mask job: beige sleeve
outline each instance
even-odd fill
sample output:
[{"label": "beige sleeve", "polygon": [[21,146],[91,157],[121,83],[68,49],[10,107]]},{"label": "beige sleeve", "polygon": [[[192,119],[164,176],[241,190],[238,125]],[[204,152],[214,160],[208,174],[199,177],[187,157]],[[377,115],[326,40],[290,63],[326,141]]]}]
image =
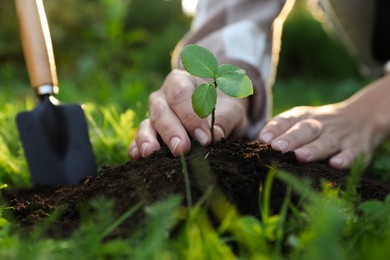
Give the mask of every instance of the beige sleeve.
[{"label": "beige sleeve", "polygon": [[[360,66],[360,70],[364,75],[372,77],[380,77],[388,71],[387,60],[382,60],[375,56],[375,52],[379,50],[375,45],[373,40],[376,34],[376,22],[380,21],[384,24],[380,26],[386,30],[390,24],[390,20],[388,14],[390,6],[387,1],[377,1],[355,0],[346,1],[332,0],[317,0],[320,8],[324,15],[322,21],[325,25],[325,29],[329,30],[337,36],[346,47],[346,50],[350,52]],[[390,41],[387,35],[385,44]],[[380,16],[379,20],[376,19]]]},{"label": "beige sleeve", "polygon": [[220,64],[228,63],[236,65],[246,70],[254,85],[255,91],[250,101],[249,121],[250,125],[247,132],[248,138],[255,138],[270,114],[272,105],[271,98],[271,85],[273,84],[274,76],[279,54],[281,28],[287,13],[291,10],[294,0],[226,0],[222,1],[208,0],[200,0],[197,14],[193,21],[192,27],[190,31],[177,46],[173,55],[172,64],[174,68],[182,68],[178,54],[185,44],[197,44],[207,48],[216,55]]}]

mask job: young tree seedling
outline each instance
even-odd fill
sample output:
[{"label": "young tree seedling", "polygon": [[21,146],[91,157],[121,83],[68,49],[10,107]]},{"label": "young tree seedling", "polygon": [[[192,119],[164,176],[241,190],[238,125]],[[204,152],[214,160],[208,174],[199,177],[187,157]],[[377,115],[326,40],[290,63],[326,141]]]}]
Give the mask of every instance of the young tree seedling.
[{"label": "young tree seedling", "polygon": [[200,84],[194,91],[192,95],[192,105],[195,112],[200,118],[204,118],[211,114],[211,132],[213,138],[215,118],[215,108],[217,100],[217,87],[226,95],[237,98],[243,98],[253,94],[253,89],[252,82],[246,74],[245,71],[235,65],[229,64],[218,65],[217,59],[210,51],[203,47],[196,45],[186,45],[181,52],[181,60],[186,71],[195,76],[202,78],[211,79],[208,83]]}]

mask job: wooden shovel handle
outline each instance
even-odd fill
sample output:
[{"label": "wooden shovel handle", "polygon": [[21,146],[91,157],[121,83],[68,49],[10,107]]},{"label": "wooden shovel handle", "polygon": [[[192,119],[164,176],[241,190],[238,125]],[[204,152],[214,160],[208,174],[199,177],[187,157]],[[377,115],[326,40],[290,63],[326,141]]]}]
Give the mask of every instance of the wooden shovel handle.
[{"label": "wooden shovel handle", "polygon": [[20,29],[21,39],[26,63],[30,80],[32,86],[38,90],[39,87],[46,85],[52,85],[55,89],[58,84],[55,62],[49,28],[42,0],[16,0],[16,8],[18,16]]}]

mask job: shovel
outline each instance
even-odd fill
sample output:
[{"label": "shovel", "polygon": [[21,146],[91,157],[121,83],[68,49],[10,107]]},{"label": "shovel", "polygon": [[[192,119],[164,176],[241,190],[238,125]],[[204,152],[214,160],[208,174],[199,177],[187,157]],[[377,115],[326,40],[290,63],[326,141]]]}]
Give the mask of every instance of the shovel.
[{"label": "shovel", "polygon": [[96,165],[90,141],[88,135],[88,130],[84,112],[81,106],[77,104],[71,105],[61,105],[54,95],[58,93],[57,76],[49,29],[42,0],[16,0],[16,5],[20,26],[22,44],[30,81],[39,98],[39,103],[32,111],[19,113],[16,118],[19,133],[27,160],[31,176],[31,180],[34,185],[62,186],[76,184],[82,179],[88,176],[96,175]]}]

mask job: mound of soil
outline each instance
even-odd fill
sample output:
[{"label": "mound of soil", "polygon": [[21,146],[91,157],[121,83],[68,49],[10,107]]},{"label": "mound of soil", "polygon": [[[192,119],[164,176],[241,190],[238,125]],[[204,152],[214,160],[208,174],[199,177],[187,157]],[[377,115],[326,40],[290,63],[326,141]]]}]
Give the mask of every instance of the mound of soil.
[{"label": "mound of soil", "polygon": [[[244,140],[228,139],[212,145],[206,149],[196,144],[190,153],[185,158],[184,164],[180,158],[174,158],[165,146],[153,155],[140,161],[131,161],[116,167],[103,167],[97,176],[88,178],[76,185],[68,187],[36,187],[29,189],[12,190],[3,192],[3,196],[13,209],[14,221],[28,231],[33,229],[36,225],[41,223],[56,210],[60,208],[62,213],[55,221],[53,227],[48,229],[48,235],[64,237],[70,235],[80,224],[80,205],[86,206],[90,201],[102,196],[114,200],[114,212],[119,215],[124,213],[142,200],[144,206],[117,228],[111,236],[126,237],[134,233],[135,229],[141,225],[145,217],[144,207],[177,193],[183,197],[183,205],[186,205],[186,191],[183,170],[187,168],[193,204],[199,200],[205,192],[210,193],[210,186],[216,192],[223,195],[227,202],[235,206],[241,214],[248,214],[259,217],[259,186],[264,182],[271,167],[282,169],[299,178],[306,178],[310,180],[313,188],[321,189],[322,181],[326,180],[332,185],[344,189],[348,172],[330,168],[324,163],[317,163],[301,164],[296,161],[293,153],[283,154],[274,150],[269,146],[257,143],[249,143]],[[368,179],[363,176],[360,181],[358,192],[363,200],[377,199],[383,200],[390,191],[389,185]],[[276,178],[273,183],[271,195],[271,210],[276,214],[281,206],[286,193],[286,185]],[[294,195],[292,200],[297,202],[298,196]]]}]

